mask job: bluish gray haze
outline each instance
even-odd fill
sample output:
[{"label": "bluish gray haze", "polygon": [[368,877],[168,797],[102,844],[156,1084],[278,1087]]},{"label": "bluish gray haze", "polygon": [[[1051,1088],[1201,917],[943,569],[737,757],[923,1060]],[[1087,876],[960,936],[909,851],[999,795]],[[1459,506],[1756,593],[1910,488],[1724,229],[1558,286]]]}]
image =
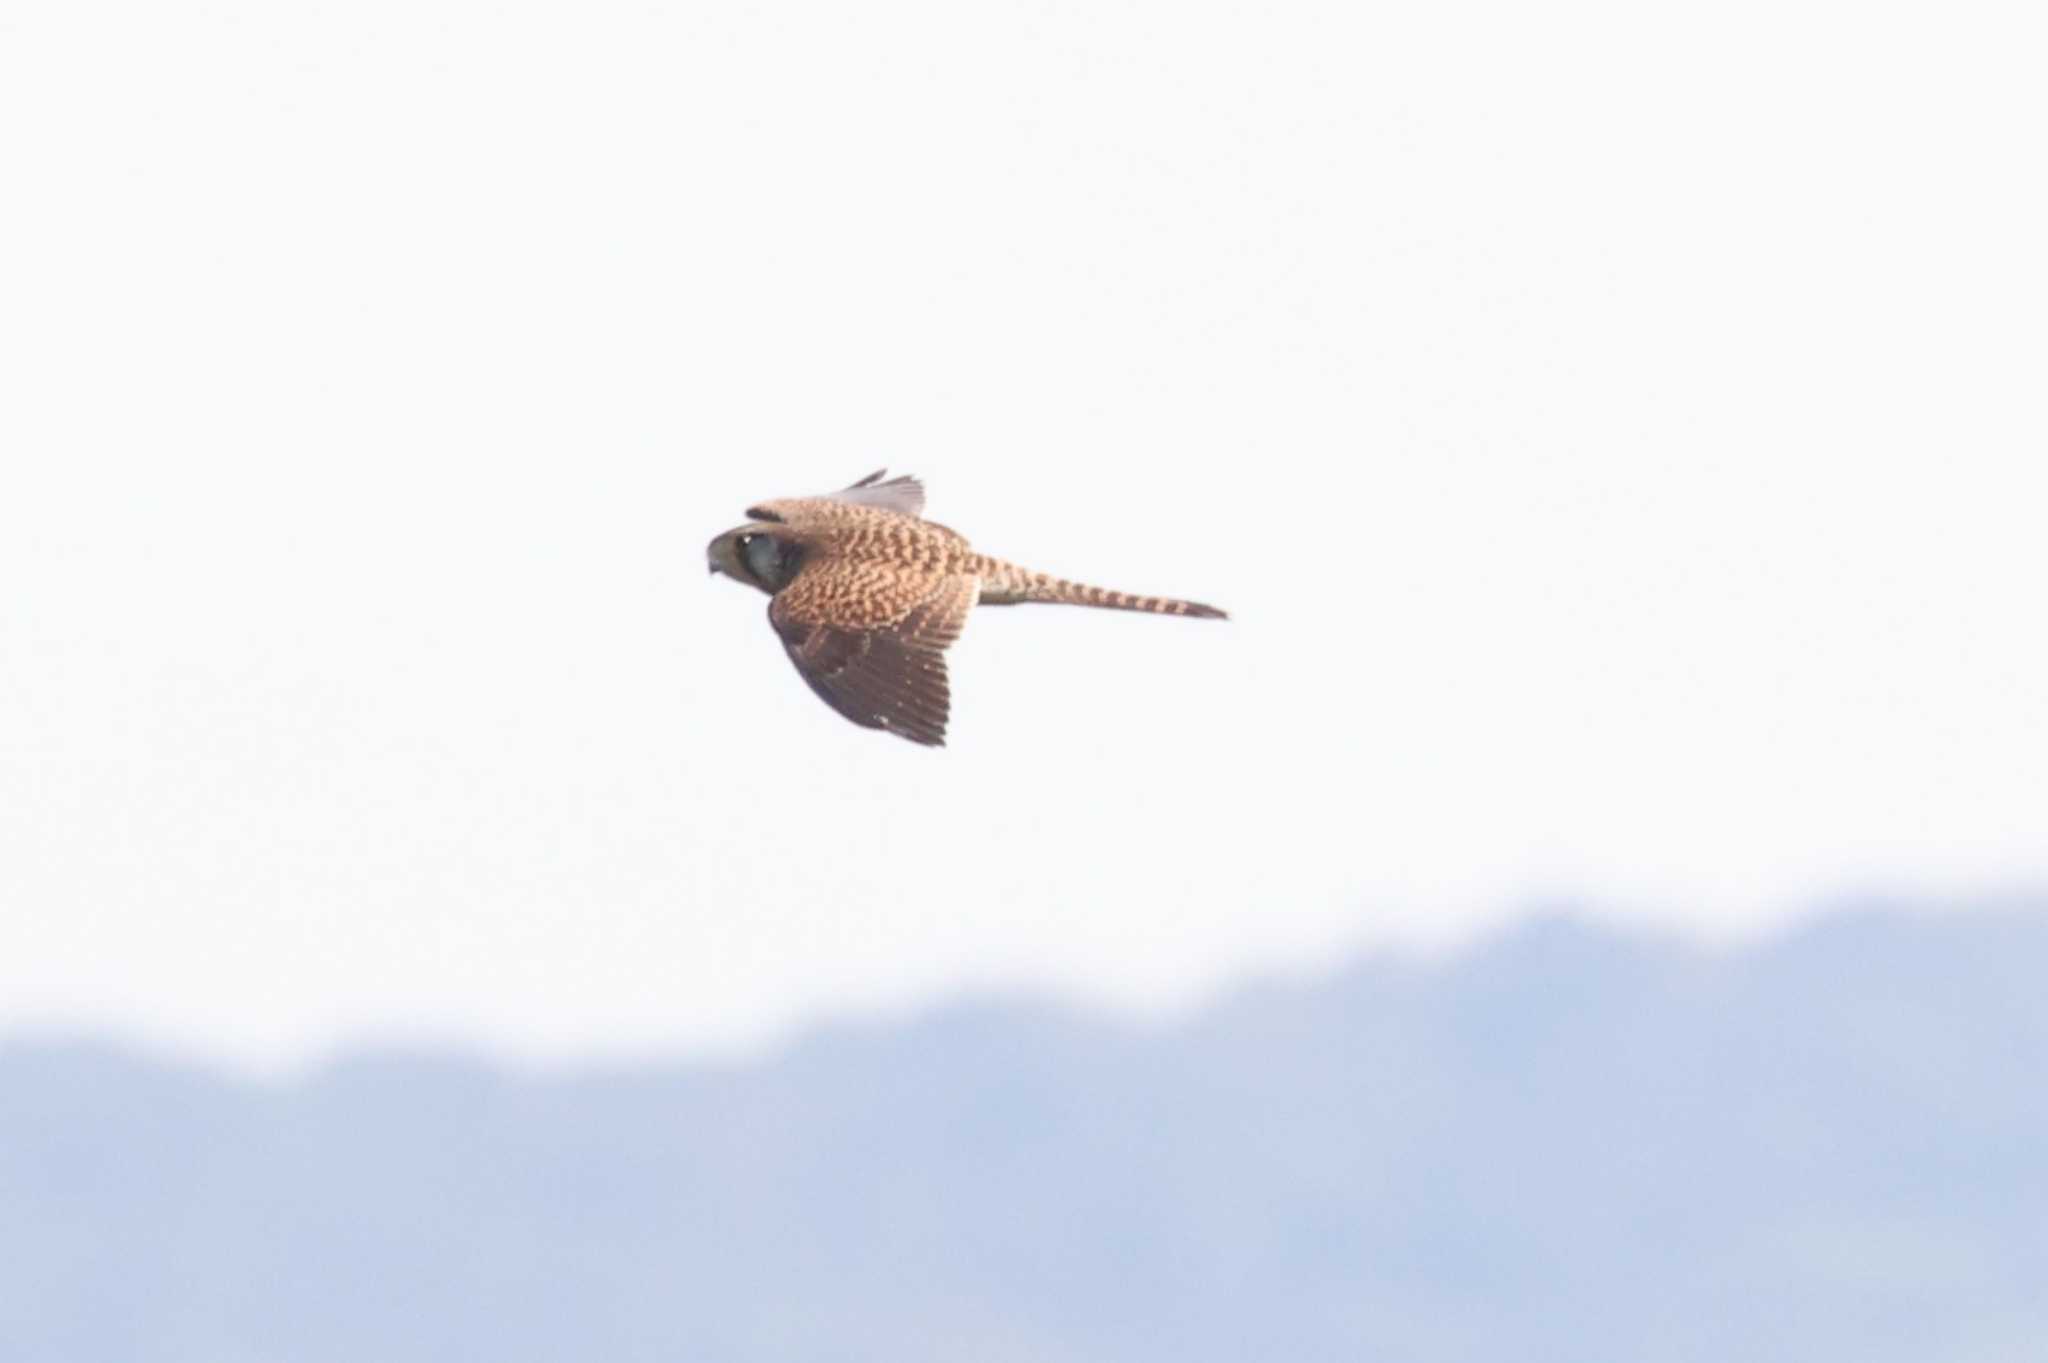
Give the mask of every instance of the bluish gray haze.
[{"label": "bluish gray haze", "polygon": [[1735,956],[1553,920],[1527,926],[1442,966],[1372,958],[1321,984],[1248,990],[1168,1032],[1140,1033],[1036,1006],[959,1006],[905,1026],[829,1029],[758,1066],[641,1068],[523,1078],[458,1059],[364,1055],[284,1086],[234,1082],[88,1045],[11,1044],[0,1061],[0,1358],[173,1363],[498,1360],[1030,1360],[1034,1363],[1391,1359],[1513,1363],[2008,1360],[2034,1355],[2048,1332],[2047,910],[1920,917],[1882,911],[1839,915]]}]

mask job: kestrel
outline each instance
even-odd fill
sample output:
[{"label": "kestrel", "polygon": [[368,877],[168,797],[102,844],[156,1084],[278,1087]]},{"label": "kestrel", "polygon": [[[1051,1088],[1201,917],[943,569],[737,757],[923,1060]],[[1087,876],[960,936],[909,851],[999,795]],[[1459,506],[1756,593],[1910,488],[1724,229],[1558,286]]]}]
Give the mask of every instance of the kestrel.
[{"label": "kestrel", "polygon": [[960,534],[922,518],[925,489],[913,476],[883,480],[879,470],[844,490],[822,496],[766,501],[747,510],[748,522],[711,540],[707,550],[711,574],[723,573],[770,595],[768,619],[801,676],[827,704],[858,725],[888,731],[921,744],[942,746],[949,712],[949,693],[944,651],[956,640],[973,606],[1047,602],[1205,618],[1226,618],[1222,610],[1188,601],[1130,594],[1082,585],[976,553]]}]

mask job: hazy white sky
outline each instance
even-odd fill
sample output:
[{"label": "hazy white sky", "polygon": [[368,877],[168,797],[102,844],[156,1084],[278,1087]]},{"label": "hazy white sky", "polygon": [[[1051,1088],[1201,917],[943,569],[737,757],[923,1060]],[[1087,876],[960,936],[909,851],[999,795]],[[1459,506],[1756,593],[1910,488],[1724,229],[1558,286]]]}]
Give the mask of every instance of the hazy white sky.
[{"label": "hazy white sky", "polygon": [[[75,1023],[268,1064],[369,1034],[452,1037],[528,1056],[751,1043],[803,1018],[1001,982],[1169,1007],[1243,971],[1309,964],[1374,941],[1449,940],[1549,896],[1710,930],[1751,928],[1842,889],[1997,886],[2048,873],[2047,538],[2048,200],[2037,6],[1311,4],[163,3],[12,0],[0,41],[0,1027]],[[1189,595],[1231,608],[1228,626],[1045,609],[979,615],[956,651],[953,746],[935,753],[844,724],[804,689],[766,627],[760,597],[703,575],[702,546],[756,498],[836,487],[882,463],[926,478],[934,514],[990,551],[1115,587]]]}]

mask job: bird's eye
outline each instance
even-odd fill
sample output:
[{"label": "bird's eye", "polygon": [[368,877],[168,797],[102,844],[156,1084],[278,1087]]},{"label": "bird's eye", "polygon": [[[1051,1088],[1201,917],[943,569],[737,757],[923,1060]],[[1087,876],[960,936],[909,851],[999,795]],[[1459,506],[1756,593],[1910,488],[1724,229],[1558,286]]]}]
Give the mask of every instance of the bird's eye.
[{"label": "bird's eye", "polygon": [[771,590],[779,590],[788,575],[781,544],[772,536],[759,533],[749,533],[739,541],[740,558],[756,581]]}]

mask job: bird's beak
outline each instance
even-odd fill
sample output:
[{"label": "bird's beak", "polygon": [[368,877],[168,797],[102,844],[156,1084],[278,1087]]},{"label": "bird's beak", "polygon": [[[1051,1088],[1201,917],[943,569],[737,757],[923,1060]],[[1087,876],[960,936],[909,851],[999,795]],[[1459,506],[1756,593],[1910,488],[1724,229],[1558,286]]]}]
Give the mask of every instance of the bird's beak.
[{"label": "bird's beak", "polygon": [[717,576],[721,571],[718,564],[713,560],[708,563],[708,576]]}]

